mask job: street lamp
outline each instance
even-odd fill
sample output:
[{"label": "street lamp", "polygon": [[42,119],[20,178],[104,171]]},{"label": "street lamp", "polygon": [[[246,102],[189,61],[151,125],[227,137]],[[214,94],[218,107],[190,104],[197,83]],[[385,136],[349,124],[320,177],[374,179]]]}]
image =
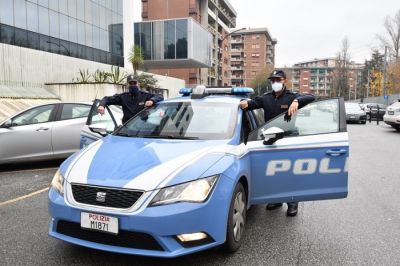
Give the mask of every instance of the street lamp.
[{"label": "street lamp", "polygon": [[49,41],[47,41],[47,43],[52,44],[54,44],[58,46],[59,47],[63,47],[66,51],[68,56],[70,56],[71,55],[69,49],[62,44],[61,43],[57,43]]},{"label": "street lamp", "polygon": [[[222,54],[222,50],[221,52],[221,56],[218,51],[217,70],[217,86],[219,83],[219,81],[222,73],[219,71],[219,66],[221,62]],[[223,45],[223,41],[228,37],[237,32],[243,30],[247,29],[245,28],[241,28],[236,30],[235,30],[227,34],[222,38],[221,42],[221,46]],[[222,72],[222,67],[221,66],[221,71]]]}]

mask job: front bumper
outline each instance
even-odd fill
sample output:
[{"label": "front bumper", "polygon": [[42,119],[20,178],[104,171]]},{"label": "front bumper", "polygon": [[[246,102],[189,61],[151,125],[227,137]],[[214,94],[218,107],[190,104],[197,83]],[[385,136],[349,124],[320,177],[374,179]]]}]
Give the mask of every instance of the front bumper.
[{"label": "front bumper", "polygon": [[[50,223],[49,234],[54,237],[70,243],[101,250],[129,254],[160,257],[175,257],[210,248],[225,243],[227,219],[234,182],[222,174],[207,201],[203,203],[182,203],[153,207],[141,208],[137,211],[132,213],[119,213],[95,210],[72,206],[65,201],[64,197],[59,195],[54,189],[49,190],[49,212],[52,218]],[[85,230],[80,228],[81,211],[102,214],[118,218],[119,224],[119,234],[115,235],[99,232]],[[204,232],[209,236],[208,240],[192,244],[189,248],[176,239],[177,234]]]},{"label": "front bumper", "polygon": [[346,115],[346,121],[349,122],[366,122],[367,118],[366,115]]},{"label": "front bumper", "polygon": [[386,115],[386,113],[383,117],[384,122],[389,125],[394,126],[400,126],[400,115]]}]

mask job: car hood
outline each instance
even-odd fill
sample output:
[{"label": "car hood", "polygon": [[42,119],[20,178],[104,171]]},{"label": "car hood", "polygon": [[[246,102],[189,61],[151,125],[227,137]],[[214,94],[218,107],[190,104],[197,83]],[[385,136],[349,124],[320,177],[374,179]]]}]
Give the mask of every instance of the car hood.
[{"label": "car hood", "polygon": [[[66,161],[61,168],[61,173],[69,183],[76,183],[100,186],[115,187],[148,191],[163,187],[172,185],[177,182],[187,182],[199,178],[210,167],[226,154],[235,149],[236,146],[229,145],[227,140],[220,141],[188,140],[172,140],[137,138],[131,138],[115,136],[108,136],[90,145],[86,148]],[[187,167],[195,164],[197,169],[191,169],[190,174],[183,179],[179,174],[183,171],[187,174]]]},{"label": "car hood", "polygon": [[346,110],[346,115],[365,115],[365,112],[361,110],[360,111],[356,110],[348,110],[347,112]]}]

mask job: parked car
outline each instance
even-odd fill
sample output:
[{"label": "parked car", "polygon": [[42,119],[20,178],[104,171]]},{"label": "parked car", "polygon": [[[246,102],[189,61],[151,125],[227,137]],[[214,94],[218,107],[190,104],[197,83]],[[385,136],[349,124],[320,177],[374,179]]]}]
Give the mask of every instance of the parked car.
[{"label": "parked car", "polygon": [[355,122],[365,124],[367,119],[366,112],[362,110],[360,105],[357,103],[350,102],[346,102],[345,104],[346,116],[346,121],[349,122]]},{"label": "parked car", "polygon": [[7,119],[0,124],[0,163],[8,163],[65,158],[80,149],[80,133],[90,111],[92,103],[55,103],[35,106],[27,109]]},{"label": "parked car", "polygon": [[[92,143],[66,160],[55,174],[49,193],[50,235],[58,239],[78,245],[113,252],[162,257],[175,257],[223,245],[229,251],[236,251],[242,243],[246,221],[247,210],[251,205],[272,202],[303,201],[343,198],[347,197],[348,171],[347,164],[349,147],[343,99],[337,98],[313,102],[308,105],[313,110],[308,117],[293,115],[289,120],[285,113],[264,124],[257,110],[244,111],[237,107],[244,93],[254,91],[248,88],[214,88],[210,91],[204,87],[198,87],[192,94],[190,89],[181,90],[185,96],[166,100],[149,109],[145,109],[112,133]],[[327,102],[338,111],[330,113],[314,108]],[[102,134],[106,133],[107,127],[98,123],[89,126],[91,130]],[[332,119],[334,113],[341,117]]]},{"label": "parked car", "polygon": [[384,122],[389,125],[400,131],[400,102],[396,102],[391,105],[390,105],[386,108],[386,112],[383,118]]},{"label": "parked car", "polygon": [[[371,119],[375,119],[379,116],[379,120],[383,120],[383,117],[386,111],[386,109],[384,105],[379,103],[362,103],[364,104],[360,104],[361,108],[365,111],[367,116],[367,120]],[[378,112],[378,107],[379,109],[379,115]]]}]

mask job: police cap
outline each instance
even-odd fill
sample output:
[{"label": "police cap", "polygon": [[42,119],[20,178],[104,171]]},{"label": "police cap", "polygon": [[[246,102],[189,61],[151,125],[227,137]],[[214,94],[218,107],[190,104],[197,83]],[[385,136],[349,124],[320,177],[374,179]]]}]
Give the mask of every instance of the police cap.
[{"label": "police cap", "polygon": [[284,71],[282,70],[276,70],[272,71],[272,72],[268,78],[268,79],[277,78],[286,79],[286,75]]}]

